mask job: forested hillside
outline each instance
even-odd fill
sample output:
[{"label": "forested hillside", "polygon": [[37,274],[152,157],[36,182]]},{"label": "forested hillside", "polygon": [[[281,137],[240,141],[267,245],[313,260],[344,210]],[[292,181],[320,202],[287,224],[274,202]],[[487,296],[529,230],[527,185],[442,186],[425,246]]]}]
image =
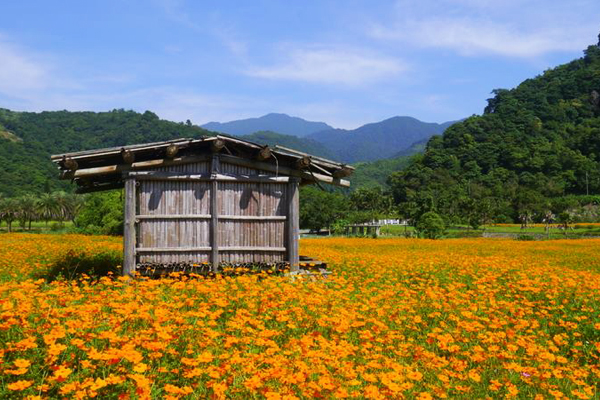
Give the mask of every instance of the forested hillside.
[{"label": "forested hillside", "polygon": [[370,162],[354,163],[355,171],[348,179],[350,180],[352,185],[350,189],[353,190],[364,187],[369,188],[373,188],[378,187],[382,189],[388,189],[387,184],[388,177],[393,173],[401,170],[407,166],[410,162],[410,156],[400,156],[398,157],[378,160]]},{"label": "forested hillside", "polygon": [[428,143],[424,155],[415,159],[408,168],[391,176],[389,181],[395,198],[405,215],[415,217],[419,214],[432,209],[447,216],[475,219],[497,218],[526,220],[533,218],[543,219],[567,211],[575,196],[600,194],[600,47],[591,45],[584,53],[584,57],[546,71],[539,76],[525,81],[512,90],[499,89],[493,91],[494,97],[489,100],[482,116],[473,116],[462,122],[452,125],[442,136],[435,136]]},{"label": "forested hillside", "polygon": [[69,112],[65,111],[36,113],[24,112],[14,112],[0,108],[0,166],[0,194],[7,196],[15,196],[30,193],[48,192],[59,189],[69,189],[70,183],[58,180],[58,171],[49,158],[50,154],[139,143],[168,140],[183,137],[196,137],[210,134],[210,132],[190,124],[178,123],[162,120],[153,113],[148,111],[142,114],[131,111],[117,110],[109,112]]}]

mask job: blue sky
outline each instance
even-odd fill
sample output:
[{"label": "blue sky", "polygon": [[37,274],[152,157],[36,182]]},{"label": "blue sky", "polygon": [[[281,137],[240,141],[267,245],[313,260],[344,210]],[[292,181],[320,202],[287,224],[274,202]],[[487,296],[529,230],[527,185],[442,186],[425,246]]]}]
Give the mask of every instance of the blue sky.
[{"label": "blue sky", "polygon": [[556,65],[581,56],[583,48],[597,42],[600,29],[600,5],[597,0],[564,0],[344,1],[209,1],[155,0],[51,1],[4,0],[0,28],[0,107],[26,111],[57,110],[61,109],[102,111],[117,108],[154,111],[162,118],[199,124],[258,116],[271,112],[282,112],[348,129],[397,115],[408,115],[430,122],[442,122],[481,113],[492,88],[509,88]]}]

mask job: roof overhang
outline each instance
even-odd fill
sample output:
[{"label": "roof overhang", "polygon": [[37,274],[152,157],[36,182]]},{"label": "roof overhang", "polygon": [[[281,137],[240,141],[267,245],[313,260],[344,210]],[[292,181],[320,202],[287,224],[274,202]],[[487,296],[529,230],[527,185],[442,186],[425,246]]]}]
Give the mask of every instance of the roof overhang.
[{"label": "roof overhang", "polygon": [[165,166],[183,164],[208,160],[215,154],[219,154],[223,162],[240,165],[300,178],[303,184],[321,182],[343,187],[350,187],[350,182],[342,178],[350,176],[355,171],[352,166],[347,165],[280,146],[271,147],[231,137],[220,135],[195,139],[183,139],[62,154],[51,156],[51,160],[58,165],[62,179],[70,179],[79,186],[78,193],[107,190],[123,187],[123,175],[128,172],[144,170]]}]

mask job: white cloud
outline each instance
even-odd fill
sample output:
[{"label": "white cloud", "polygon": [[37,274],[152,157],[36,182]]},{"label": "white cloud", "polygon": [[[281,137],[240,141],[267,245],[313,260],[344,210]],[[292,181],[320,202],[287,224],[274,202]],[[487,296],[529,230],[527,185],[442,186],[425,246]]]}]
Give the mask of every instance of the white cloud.
[{"label": "white cloud", "polygon": [[[83,88],[83,83],[64,76],[56,66],[53,57],[45,54],[35,52],[10,42],[6,36],[0,34],[0,98],[6,106],[29,110],[38,110],[44,107],[48,109],[57,109],[58,104],[73,105],[68,99],[68,94]],[[109,80],[108,76],[102,77]]]},{"label": "white cloud", "polygon": [[446,48],[468,56],[492,54],[511,57],[532,58],[553,52],[581,50],[593,42],[598,30],[596,21],[600,12],[583,14],[573,11],[590,4],[587,0],[578,0],[575,5],[568,2],[513,1],[499,2],[465,0],[435,2],[424,0],[418,3],[398,0],[391,23],[378,22],[372,25],[368,33],[374,38],[400,42],[419,47]]},{"label": "white cloud", "polygon": [[463,55],[494,54],[518,57],[534,57],[556,51],[564,51],[579,50],[585,47],[588,41],[585,35],[569,35],[565,31],[552,29],[534,32],[526,32],[513,26],[496,23],[486,20],[441,18],[428,20],[412,21],[407,21],[400,27],[389,29],[380,26],[373,28],[372,35],[378,38],[405,41],[424,47],[431,47],[448,48],[456,51]]},{"label": "white cloud", "polygon": [[29,91],[41,89],[47,86],[48,70],[32,57],[24,51],[11,44],[0,35],[0,93],[5,95],[18,97]]},{"label": "white cloud", "polygon": [[285,60],[277,64],[269,66],[257,66],[249,68],[245,73],[250,76],[273,80],[286,80],[325,84],[359,85],[379,80],[406,71],[407,65],[398,59],[374,54],[366,51],[361,51],[354,49],[324,48],[294,49],[287,51]]}]

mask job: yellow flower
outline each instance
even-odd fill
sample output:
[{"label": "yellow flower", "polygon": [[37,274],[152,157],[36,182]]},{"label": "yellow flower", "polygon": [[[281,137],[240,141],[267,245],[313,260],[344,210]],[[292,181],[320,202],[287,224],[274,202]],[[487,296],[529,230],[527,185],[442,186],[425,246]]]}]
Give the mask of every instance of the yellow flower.
[{"label": "yellow flower", "polygon": [[31,364],[32,363],[28,360],[22,359],[18,359],[14,361],[14,365],[18,368],[23,369],[28,369]]},{"label": "yellow flower", "polygon": [[20,380],[15,382],[14,382],[7,385],[7,388],[12,391],[21,391],[26,389],[33,385],[33,381],[25,380]]},{"label": "yellow flower", "polygon": [[423,374],[417,371],[413,371],[409,373],[408,372],[407,377],[412,380],[419,381],[423,378]]},{"label": "yellow flower", "polygon": [[139,363],[134,366],[133,371],[140,374],[145,372],[149,369],[148,368],[147,364],[143,363]]}]

